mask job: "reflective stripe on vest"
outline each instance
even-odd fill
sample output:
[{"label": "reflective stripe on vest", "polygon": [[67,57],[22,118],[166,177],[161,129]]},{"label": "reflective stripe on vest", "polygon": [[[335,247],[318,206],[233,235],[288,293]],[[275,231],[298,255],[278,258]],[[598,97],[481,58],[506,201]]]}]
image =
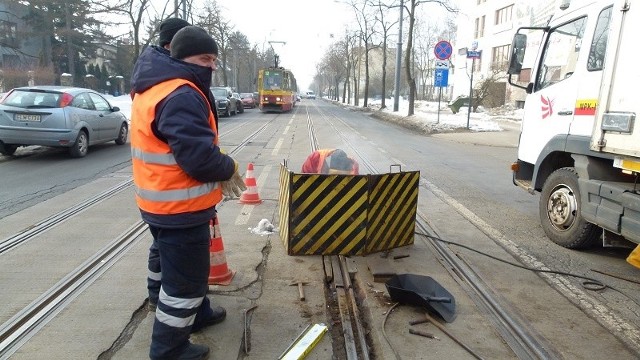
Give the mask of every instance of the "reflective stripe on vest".
[{"label": "reflective stripe on vest", "polygon": [[[201,94],[208,105],[207,97],[192,83],[183,79],[173,79],[156,85],[143,93],[136,94],[132,106],[131,132],[130,130],[133,173],[137,205],[144,211],[156,214],[171,214],[200,211],[211,207],[220,202],[222,194],[219,184],[214,182],[202,183],[191,177],[179,167],[169,146],[154,135],[151,126],[155,118],[155,106],[177,88],[184,85],[189,85]],[[209,106],[208,122],[212,130],[216,135],[213,143],[217,145],[217,129],[213,115]]]}]

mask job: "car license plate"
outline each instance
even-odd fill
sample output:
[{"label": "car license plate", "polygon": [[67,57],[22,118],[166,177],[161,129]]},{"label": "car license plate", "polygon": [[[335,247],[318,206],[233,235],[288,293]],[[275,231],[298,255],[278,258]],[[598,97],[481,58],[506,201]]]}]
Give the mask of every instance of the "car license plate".
[{"label": "car license plate", "polygon": [[15,118],[13,118],[17,121],[36,122],[40,122],[41,120],[41,115],[29,114],[15,114]]}]

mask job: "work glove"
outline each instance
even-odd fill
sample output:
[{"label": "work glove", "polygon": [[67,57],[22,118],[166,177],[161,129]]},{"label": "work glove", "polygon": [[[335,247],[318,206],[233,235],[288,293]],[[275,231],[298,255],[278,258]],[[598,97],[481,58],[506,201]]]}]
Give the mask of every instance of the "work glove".
[{"label": "work glove", "polygon": [[226,181],[221,182],[222,190],[224,196],[230,198],[236,197],[240,197],[243,191],[247,189],[243,179],[239,174],[237,170],[238,166],[237,162],[234,159],[234,173],[230,179]]}]

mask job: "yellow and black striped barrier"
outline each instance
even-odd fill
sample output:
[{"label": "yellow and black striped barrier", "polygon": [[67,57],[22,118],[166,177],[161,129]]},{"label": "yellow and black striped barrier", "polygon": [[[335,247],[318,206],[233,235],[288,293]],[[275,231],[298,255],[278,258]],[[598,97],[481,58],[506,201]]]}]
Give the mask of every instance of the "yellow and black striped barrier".
[{"label": "yellow and black striped barrier", "polygon": [[420,174],[419,171],[366,175],[335,175],[294,173],[288,170],[285,164],[281,164],[279,198],[279,224],[280,234],[289,255],[360,255],[387,250],[398,247],[413,244]]}]

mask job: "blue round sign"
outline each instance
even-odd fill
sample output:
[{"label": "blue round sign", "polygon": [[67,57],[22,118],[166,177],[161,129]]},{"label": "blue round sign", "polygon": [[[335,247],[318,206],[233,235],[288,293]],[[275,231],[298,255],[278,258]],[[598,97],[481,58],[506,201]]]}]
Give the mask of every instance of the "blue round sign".
[{"label": "blue round sign", "polygon": [[452,47],[450,43],[448,41],[442,40],[437,43],[434,48],[434,53],[437,59],[441,60],[445,60],[449,59],[452,54]]}]

